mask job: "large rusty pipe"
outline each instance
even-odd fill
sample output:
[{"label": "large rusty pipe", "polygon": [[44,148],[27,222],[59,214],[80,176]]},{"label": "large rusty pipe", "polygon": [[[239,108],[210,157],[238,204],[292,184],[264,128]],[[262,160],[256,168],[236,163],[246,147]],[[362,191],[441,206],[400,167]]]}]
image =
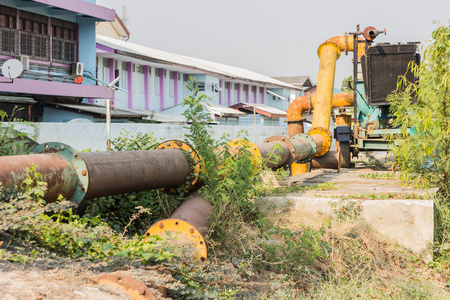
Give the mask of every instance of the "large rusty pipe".
[{"label": "large rusty pipe", "polygon": [[206,261],[207,257],[207,249],[204,237],[210,225],[209,216],[213,210],[213,206],[202,198],[198,193],[193,193],[191,198],[184,201],[172,215],[170,218],[159,221],[154,224],[146,231],[145,236],[158,235],[164,235],[168,232],[177,236],[175,242],[181,245],[192,245],[196,250],[195,252],[196,258],[202,261]]},{"label": "large rusty pipe", "polygon": [[[269,159],[265,165],[270,168],[280,167],[286,165],[290,155],[290,151],[288,145],[281,141],[272,141],[274,142],[269,142],[257,144],[256,146],[261,153],[262,158]],[[279,158],[276,162],[273,156],[278,156]]]},{"label": "large rusty pipe", "polygon": [[175,149],[167,149],[163,150],[135,151],[107,152],[92,152],[80,153],[86,164],[88,169],[89,179],[89,188],[84,199],[90,199],[103,196],[119,194],[134,191],[145,190],[178,186],[184,183],[190,172],[189,162],[186,156],[182,151]]},{"label": "large rusty pipe", "polygon": [[316,168],[335,169],[339,169],[339,152],[337,151],[329,151],[327,154],[321,157],[314,158],[311,162],[311,168]]},{"label": "large rusty pipe", "polygon": [[[69,160],[64,157],[57,154],[31,154],[29,155],[5,156],[0,158],[0,180],[3,189],[13,189],[15,186],[20,192],[22,183],[27,177],[28,173],[27,169],[34,165],[37,173],[42,175],[38,180],[47,183],[47,189],[44,194],[43,199],[49,202],[55,202],[60,194],[67,199],[71,199],[74,194],[76,189],[77,177],[76,173]],[[33,173],[29,175],[33,178]]]}]

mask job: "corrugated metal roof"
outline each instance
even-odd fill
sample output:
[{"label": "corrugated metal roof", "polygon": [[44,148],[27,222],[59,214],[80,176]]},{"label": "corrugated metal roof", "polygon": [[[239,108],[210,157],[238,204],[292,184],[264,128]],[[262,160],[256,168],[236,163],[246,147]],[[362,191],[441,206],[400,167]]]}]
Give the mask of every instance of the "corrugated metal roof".
[{"label": "corrugated metal roof", "polygon": [[310,77],[308,76],[279,76],[275,77],[271,77],[273,78],[280,81],[299,87],[309,87],[313,85],[313,83]]},{"label": "corrugated metal roof", "polygon": [[184,116],[182,116],[171,114],[161,112],[151,111],[142,110],[130,109],[121,109],[123,110],[130,111],[138,114],[142,114],[147,116],[143,118],[160,123],[186,123],[186,120]]},{"label": "corrugated metal roof", "polygon": [[97,43],[115,49],[119,53],[125,55],[135,55],[139,56],[139,59],[157,63],[179,66],[203,71],[207,73],[217,74],[224,77],[237,80],[260,83],[264,85],[283,87],[291,89],[300,89],[294,86],[267,76],[248,70],[236,67],[200,59],[162,51],[147,47],[99,35],[97,35]]},{"label": "corrugated metal roof", "polygon": [[286,112],[270,106],[263,104],[238,103],[229,107],[232,107],[230,108],[243,109],[249,112],[249,113],[253,113],[254,109],[256,113],[269,117],[275,117],[282,118],[287,116]]},{"label": "corrugated metal roof", "polygon": [[207,106],[206,108],[211,112],[221,117],[235,117],[246,116],[247,114],[236,109],[231,108],[224,106],[216,104],[207,104]]},{"label": "corrugated metal roof", "polygon": [[[106,115],[106,107],[97,105],[87,104],[82,103],[80,104],[74,104],[52,103],[46,103],[46,104],[54,106],[57,108],[60,107],[80,112],[84,112],[99,115]],[[111,117],[122,118],[141,118],[149,115],[147,114],[137,113],[130,111],[125,110],[116,108],[111,108]]]}]

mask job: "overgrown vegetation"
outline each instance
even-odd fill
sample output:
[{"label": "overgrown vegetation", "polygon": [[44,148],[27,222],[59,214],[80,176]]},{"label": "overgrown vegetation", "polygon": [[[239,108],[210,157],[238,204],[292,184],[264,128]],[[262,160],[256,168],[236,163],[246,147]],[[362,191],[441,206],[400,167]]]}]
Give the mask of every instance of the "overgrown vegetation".
[{"label": "overgrown vegetation", "polygon": [[[381,237],[360,219],[357,202],[337,207],[333,216],[312,216],[313,224],[303,224],[289,211],[281,213],[274,207],[263,207],[261,197],[305,191],[309,189],[332,190],[336,186],[331,183],[306,187],[295,186],[274,189],[263,185],[258,176],[264,165],[257,164],[246,147],[231,148],[226,137],[218,141],[212,139],[209,124],[209,114],[205,108],[208,99],[198,91],[194,81],[187,84],[193,95],[184,100],[186,118],[190,124],[186,139],[201,157],[201,178],[203,185],[199,194],[215,207],[209,219],[211,225],[206,237],[208,244],[208,262],[201,263],[192,259],[192,249],[176,245],[172,233],[163,238],[154,236],[144,239],[141,235],[151,225],[160,219],[169,217],[184,199],[154,191],[139,192],[101,198],[91,202],[85,215],[79,216],[72,213],[70,203],[64,200],[45,206],[41,198],[46,187],[34,169],[30,169],[23,193],[13,193],[6,201],[0,202],[0,261],[30,263],[60,261],[64,264],[74,261],[89,261],[88,268],[96,269],[100,262],[105,270],[130,269],[143,270],[135,277],[146,282],[161,278],[161,271],[165,274],[158,284],[168,288],[169,296],[175,299],[298,299],[307,298],[322,299],[363,298],[433,298],[436,292],[435,286],[422,284],[421,278],[411,270],[425,270],[426,266],[420,258]],[[125,131],[121,137],[111,142],[115,151],[150,150],[160,143],[150,134],[133,135]],[[275,154],[270,160],[279,159]],[[387,198],[396,196],[385,194]]]},{"label": "overgrown vegetation", "polygon": [[438,264],[449,265],[450,259],[450,242],[449,238],[450,226],[450,113],[450,26],[440,25],[432,34],[431,44],[425,48],[423,52],[422,63],[418,66],[410,63],[410,70],[418,80],[418,82],[409,82],[404,75],[398,83],[398,91],[390,96],[391,110],[396,118],[393,125],[401,129],[401,135],[392,138],[401,139],[402,143],[398,146],[393,148],[393,153],[397,159],[398,167],[402,172],[405,179],[422,186],[437,186],[439,190],[435,202],[435,258]]},{"label": "overgrown vegetation", "polygon": [[34,127],[31,123],[24,121],[20,121],[14,116],[19,113],[23,110],[23,108],[19,109],[15,106],[12,113],[13,114],[9,115],[4,111],[0,110],[0,156],[15,155],[26,154],[34,145],[33,141],[24,133],[20,131],[16,130],[16,125],[19,124],[30,127]]}]

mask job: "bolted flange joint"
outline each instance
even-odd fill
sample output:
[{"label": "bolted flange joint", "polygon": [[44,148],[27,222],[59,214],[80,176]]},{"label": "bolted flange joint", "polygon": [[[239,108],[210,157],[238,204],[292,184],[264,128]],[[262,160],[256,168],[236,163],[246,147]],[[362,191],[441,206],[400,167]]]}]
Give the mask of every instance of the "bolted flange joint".
[{"label": "bolted flange joint", "polygon": [[236,152],[241,148],[243,148],[249,151],[252,157],[251,158],[252,163],[255,168],[260,168],[260,167],[262,163],[262,156],[260,151],[255,144],[248,140],[242,139],[237,139],[230,141],[227,145],[229,148],[230,153],[232,153],[232,154]]},{"label": "bolted flange joint", "polygon": [[[156,147],[156,149],[178,149],[184,151],[188,155],[189,155],[191,159],[190,164],[191,174],[190,179],[188,179],[184,188],[186,191],[193,190],[196,184],[199,180],[200,168],[200,158],[195,150],[187,143],[183,141],[177,140],[170,140],[163,142]],[[168,188],[162,188],[158,189],[165,193],[170,194],[177,194],[177,187],[170,187]]]},{"label": "bolted flange joint", "polygon": [[72,167],[75,174],[76,179],[76,183],[75,190],[72,197],[68,200],[78,204],[83,200],[88,190],[89,180],[89,171],[84,160],[77,150],[67,145],[62,143],[52,142],[48,142],[36,146],[30,150],[30,154],[53,154],[58,156],[68,161]]},{"label": "bolted flange joint", "polygon": [[320,157],[324,155],[330,150],[332,141],[332,136],[330,132],[325,128],[321,127],[315,127],[310,129],[307,133],[309,135],[313,137],[315,135],[319,135],[323,137],[323,143],[321,146],[317,145],[317,149],[318,149],[315,155],[316,157]]},{"label": "bolted flange joint", "polygon": [[303,159],[295,161],[299,164],[304,164],[308,163],[313,159],[315,155],[317,150],[317,146],[313,138],[309,135],[303,133],[299,133],[291,137],[291,140],[305,140],[310,143],[311,147],[312,147],[312,151],[311,151],[309,156]]}]

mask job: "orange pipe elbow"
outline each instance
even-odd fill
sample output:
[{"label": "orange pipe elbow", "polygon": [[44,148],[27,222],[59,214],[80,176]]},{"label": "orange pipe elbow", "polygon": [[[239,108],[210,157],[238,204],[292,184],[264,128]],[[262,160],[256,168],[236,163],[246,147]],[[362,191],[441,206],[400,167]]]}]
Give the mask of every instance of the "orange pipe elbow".
[{"label": "orange pipe elbow", "polygon": [[[311,110],[313,110],[315,105],[316,99],[316,94],[310,96],[310,101],[308,101],[308,95],[301,96],[292,101],[287,110],[287,121],[297,121],[302,119],[302,113],[310,109],[310,103],[311,101]],[[333,94],[332,101],[332,107],[334,108],[344,106],[353,106],[354,100],[354,96],[353,92],[347,92],[341,93]]]}]

